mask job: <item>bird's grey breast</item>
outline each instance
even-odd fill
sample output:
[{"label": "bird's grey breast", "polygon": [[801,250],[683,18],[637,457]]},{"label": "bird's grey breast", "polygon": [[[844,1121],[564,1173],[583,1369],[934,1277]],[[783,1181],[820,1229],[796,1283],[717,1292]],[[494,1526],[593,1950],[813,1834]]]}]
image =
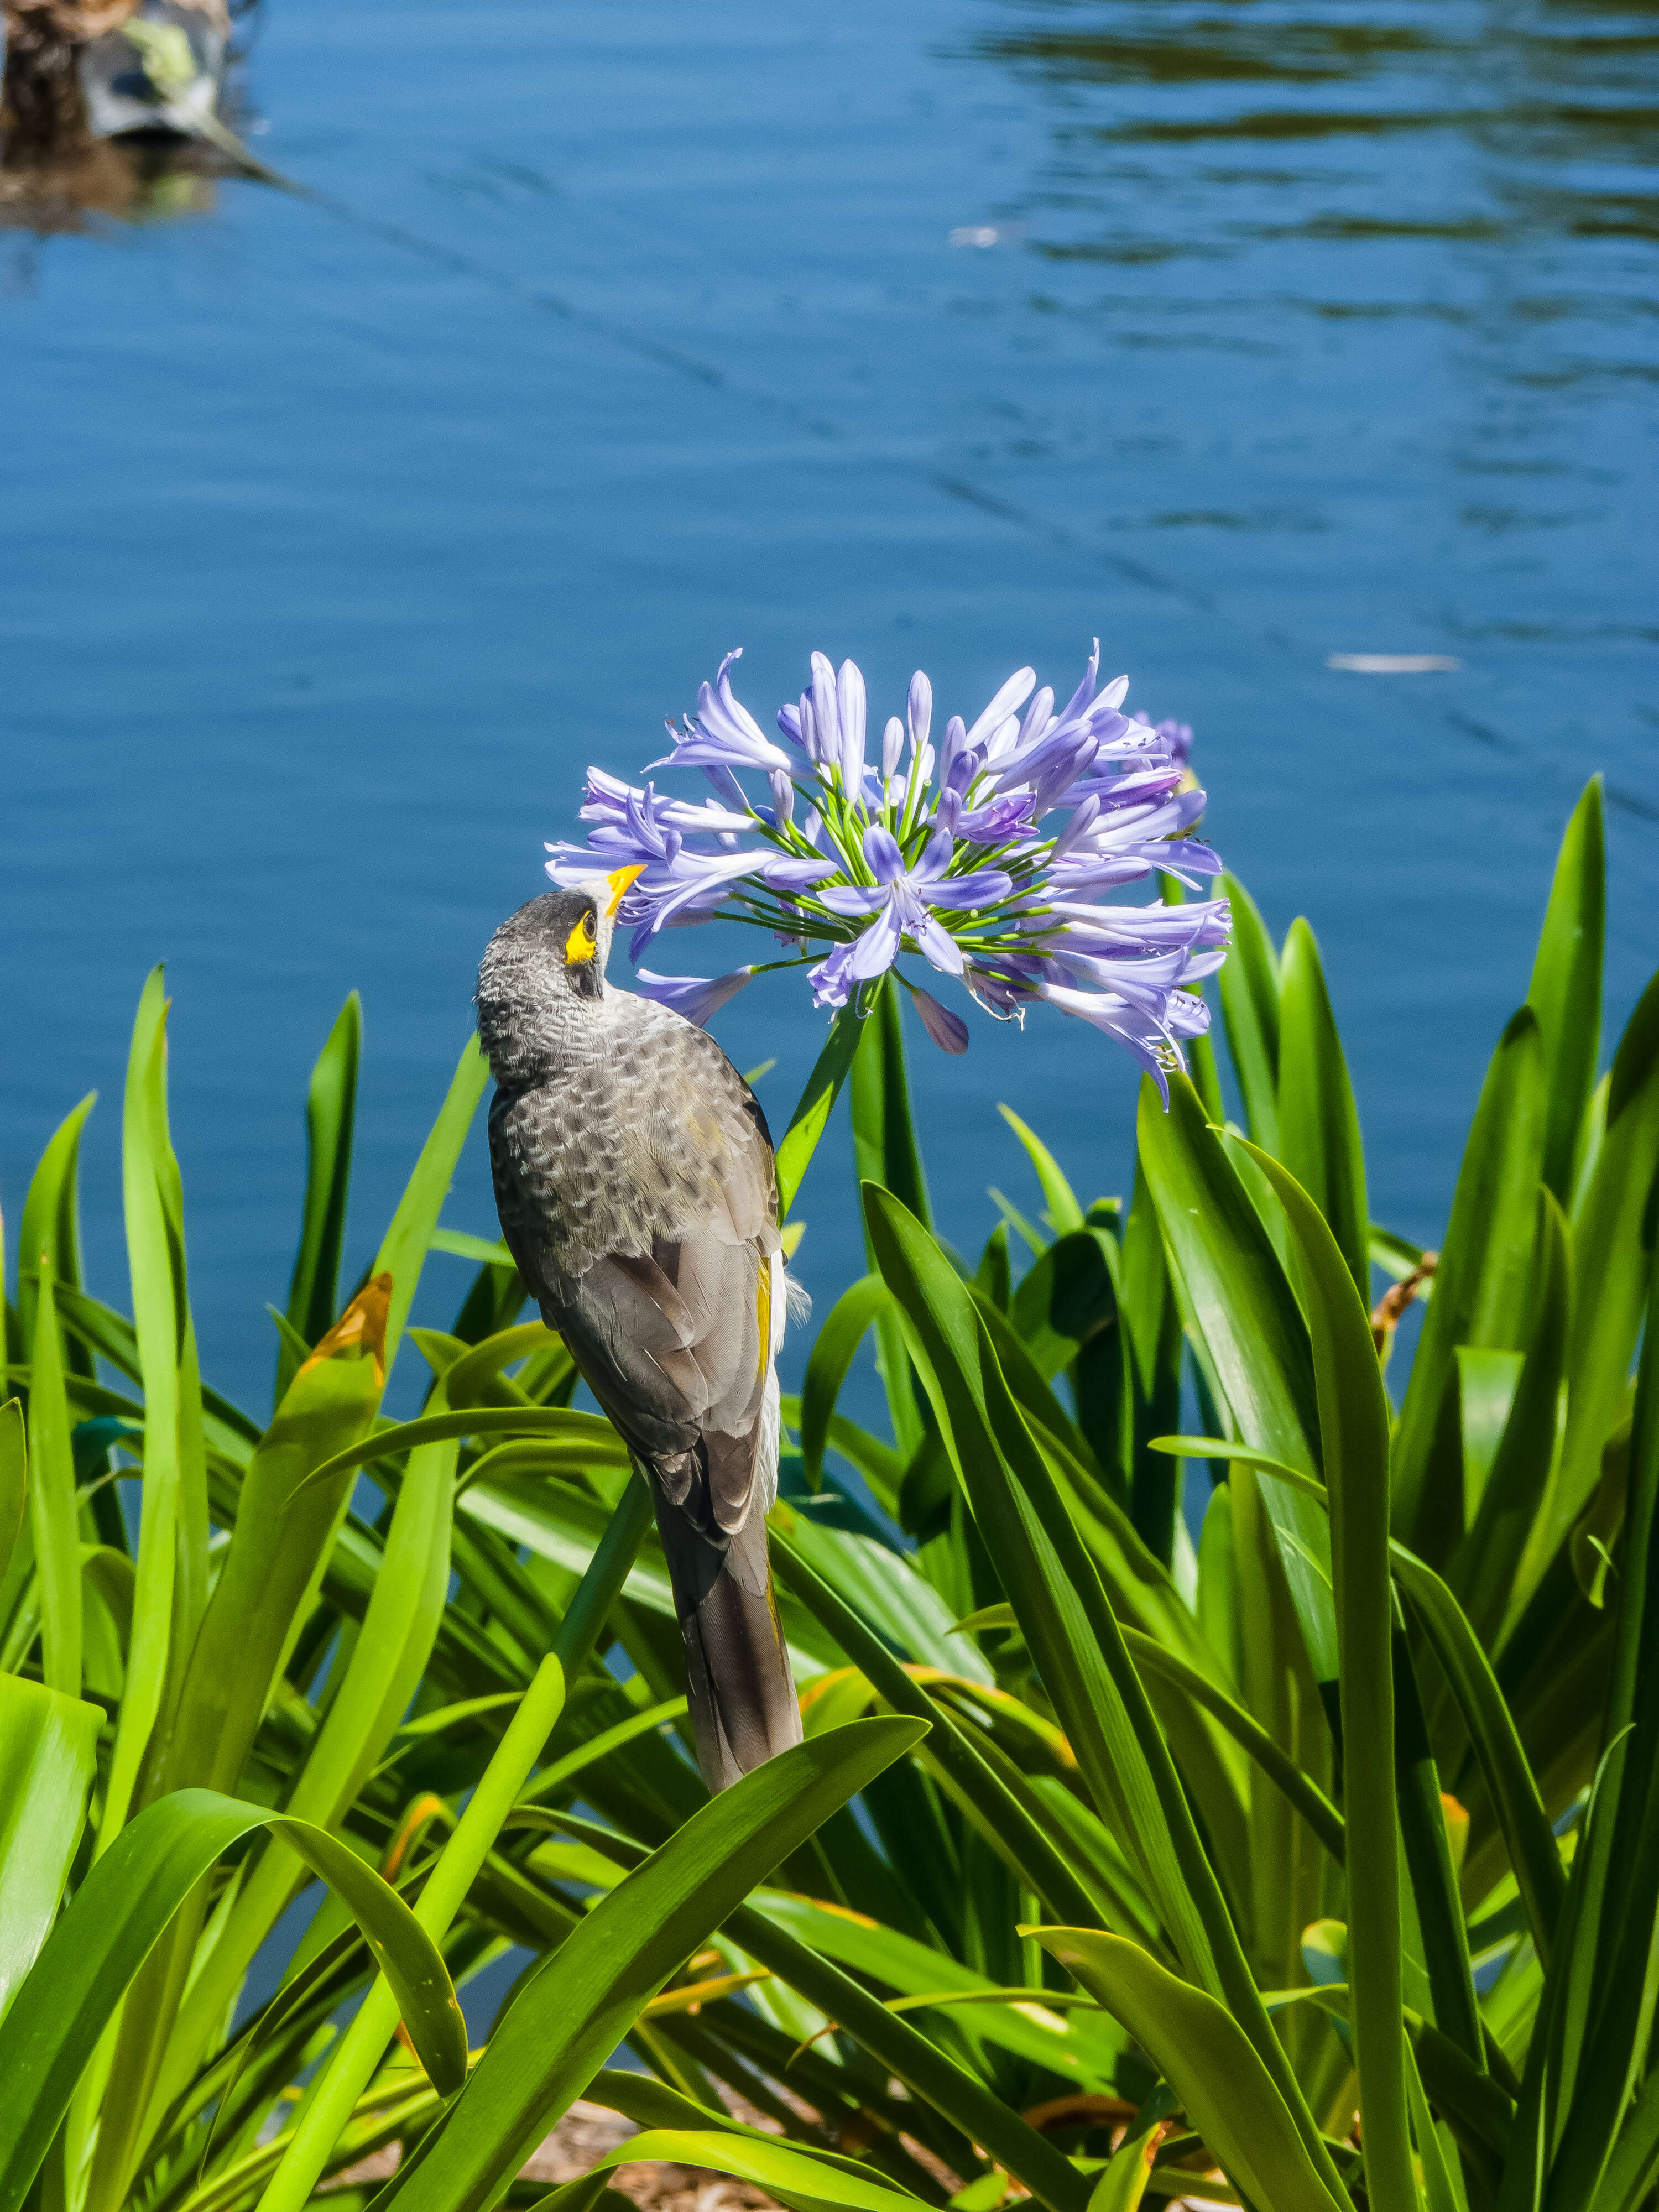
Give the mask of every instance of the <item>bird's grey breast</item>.
[{"label": "bird's grey breast", "polygon": [[753,1119],[745,1087],[712,1037],[654,1003],[612,990],[603,1001],[605,1018],[585,1025],[581,1045],[538,1082],[499,1090],[489,1116],[492,1162],[504,1230],[512,1243],[529,1246],[549,1274],[578,1277],[599,1256],[647,1255],[655,1241],[712,1234],[719,1242],[772,1241],[774,1187],[770,1150]]}]

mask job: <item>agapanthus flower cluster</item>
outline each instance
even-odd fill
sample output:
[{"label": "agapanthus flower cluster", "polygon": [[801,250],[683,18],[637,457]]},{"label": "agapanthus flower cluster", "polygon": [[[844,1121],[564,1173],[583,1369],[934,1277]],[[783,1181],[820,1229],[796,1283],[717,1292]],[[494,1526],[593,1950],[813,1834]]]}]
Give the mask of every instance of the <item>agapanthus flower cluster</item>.
[{"label": "agapanthus flower cluster", "polygon": [[865,679],[855,664],[811,655],[811,687],[778,711],[775,741],[733,694],[730,653],[652,769],[700,769],[713,798],[669,797],[590,768],[582,812],[588,843],[549,845],[548,874],[565,886],[629,866],[639,870],[619,910],[637,964],[660,931],[726,917],[762,926],[781,941],[785,957],[709,980],[638,970],[639,988],[700,1023],[764,969],[805,966],[818,1006],[862,1006],[889,969],[910,993],[929,1035],[950,1053],[968,1048],[968,1023],[895,966],[908,953],[960,983],[980,1008],[1006,1020],[1045,1000],[1116,1039],[1167,1092],[1166,1071],[1184,1065],[1181,1042],[1204,1031],[1209,1017],[1195,986],[1222,963],[1231,924],[1225,899],[1128,906],[1107,896],[1159,871],[1194,890],[1223,864],[1192,832],[1206,805],[1188,766],[1191,729],[1170,721],[1154,726],[1123,712],[1127,677],[1098,689],[1097,641],[1081,684],[1063,708],[1029,667],[1012,674],[970,725],[953,714],[934,744],[933,687],[925,673],[911,678],[905,716],[886,720],[876,759],[870,758]]}]

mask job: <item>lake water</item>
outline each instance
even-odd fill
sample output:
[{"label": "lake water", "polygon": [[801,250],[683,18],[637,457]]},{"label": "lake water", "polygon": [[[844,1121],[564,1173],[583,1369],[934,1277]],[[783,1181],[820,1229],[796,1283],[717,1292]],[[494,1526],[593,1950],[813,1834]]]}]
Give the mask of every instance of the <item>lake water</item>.
[{"label": "lake water", "polygon": [[[305,1076],[344,993],[362,990],[368,1041],[349,1265],[368,1256],[466,1036],[476,958],[496,920],[540,888],[541,841],[569,833],[584,764],[634,772],[732,645],[757,709],[796,692],[812,647],[859,659],[884,714],[918,663],[968,715],[1023,660],[1066,691],[1095,634],[1139,706],[1194,723],[1212,836],[1279,929],[1304,911],[1320,934],[1360,1097],[1376,1216],[1417,1238],[1437,1233],[1486,1056],[1525,981],[1556,838],[1585,777],[1604,769],[1610,805],[1610,1015],[1622,1020],[1659,946],[1659,703],[1652,531],[1659,337],[1659,15],[1640,2],[1074,0],[681,7],[268,0],[240,76],[254,149],[305,192],[230,181],[198,214],[47,239],[0,234],[0,1032],[5,1036],[0,1197],[15,1223],[29,1164],[77,1096],[104,1091],[88,1141],[88,1239],[94,1285],[120,1301],[118,1101],[128,1021],[147,967],[165,957],[173,994],[172,1082],[198,1326],[213,1379],[263,1405],[298,1218]],[[938,1212],[964,1249],[993,1223],[988,1182],[1036,1202],[997,1099],[1043,1131],[1087,1196],[1125,1187],[1133,1071],[1084,1029],[1040,1015],[1020,1036],[979,1022],[965,1060],[915,1044],[912,1064]],[[784,1122],[821,1029],[794,979],[770,978],[715,1025],[740,1066],[777,1056],[761,1097]],[[830,1295],[862,1267],[843,1140],[826,1147],[802,1198],[808,1285]],[[486,1165],[475,1145],[446,1218],[493,1234]],[[1335,654],[1438,655],[1455,671],[1380,677],[1328,666]],[[708,972],[744,955],[702,933],[655,964]],[[431,1318],[453,1307],[466,1271],[434,1260]]]}]

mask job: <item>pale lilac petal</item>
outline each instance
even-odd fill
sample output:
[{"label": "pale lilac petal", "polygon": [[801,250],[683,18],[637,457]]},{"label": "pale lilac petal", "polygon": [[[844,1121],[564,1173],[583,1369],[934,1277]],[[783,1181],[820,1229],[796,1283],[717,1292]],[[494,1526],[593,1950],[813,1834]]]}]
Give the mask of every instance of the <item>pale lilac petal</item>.
[{"label": "pale lilac petal", "polygon": [[924,672],[918,671],[911,678],[907,702],[907,720],[913,763],[927,751],[931,728],[933,698],[931,682]]},{"label": "pale lilac petal", "polygon": [[904,724],[896,715],[888,719],[884,730],[881,759],[881,776],[884,786],[890,784],[896,775],[902,756],[905,736]]},{"label": "pale lilac petal", "polygon": [[753,974],[752,968],[745,966],[720,977],[710,979],[659,975],[643,968],[636,970],[638,994],[671,1009],[697,1026],[704,1026],[717,1010],[746,986]]},{"label": "pale lilac petal", "polygon": [[902,854],[896,839],[885,826],[873,823],[865,833],[863,840],[864,858],[879,884],[894,883],[903,872]]},{"label": "pale lilac petal", "polygon": [[887,901],[889,892],[885,885],[869,886],[830,885],[814,893],[818,903],[840,916],[853,918],[872,913]]},{"label": "pale lilac petal", "polygon": [[958,976],[965,970],[965,956],[952,937],[918,902],[905,917],[908,929],[921,951],[939,972]]},{"label": "pale lilac petal", "polygon": [[895,901],[890,897],[869,928],[855,939],[848,972],[860,981],[868,981],[889,969],[896,956],[900,941],[900,925]]},{"label": "pale lilac petal", "polygon": [[842,757],[842,742],[835,672],[826,655],[816,651],[811,656],[811,705],[818,761],[826,767],[838,766]]},{"label": "pale lilac petal", "polygon": [[941,825],[933,833],[911,872],[914,880],[920,884],[943,875],[954,854],[954,841],[948,829]]},{"label": "pale lilac petal", "polygon": [[1009,715],[1017,714],[1030,695],[1036,683],[1036,672],[1028,667],[1016,671],[1000,688],[965,736],[968,745],[976,745],[989,736]]},{"label": "pale lilac petal", "polygon": [[763,878],[770,889],[785,891],[797,891],[820,883],[837,872],[836,863],[830,860],[800,856],[767,860],[762,870]]},{"label": "pale lilac petal", "polygon": [[837,679],[837,706],[842,733],[843,782],[849,795],[860,793],[866,769],[866,700],[865,681],[860,669],[849,659],[843,661]]},{"label": "pale lilac petal", "polygon": [[1012,895],[1012,878],[1004,870],[985,869],[929,882],[914,882],[915,894],[932,906],[954,909],[975,909],[994,903]]}]

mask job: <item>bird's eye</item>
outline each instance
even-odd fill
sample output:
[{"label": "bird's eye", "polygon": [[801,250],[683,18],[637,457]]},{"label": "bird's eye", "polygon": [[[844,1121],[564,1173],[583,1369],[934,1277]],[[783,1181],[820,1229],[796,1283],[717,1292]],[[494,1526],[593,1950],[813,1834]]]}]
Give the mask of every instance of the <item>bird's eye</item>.
[{"label": "bird's eye", "polygon": [[571,966],[594,961],[597,952],[597,926],[593,909],[590,907],[583,911],[569,933],[565,949],[566,964]]}]

